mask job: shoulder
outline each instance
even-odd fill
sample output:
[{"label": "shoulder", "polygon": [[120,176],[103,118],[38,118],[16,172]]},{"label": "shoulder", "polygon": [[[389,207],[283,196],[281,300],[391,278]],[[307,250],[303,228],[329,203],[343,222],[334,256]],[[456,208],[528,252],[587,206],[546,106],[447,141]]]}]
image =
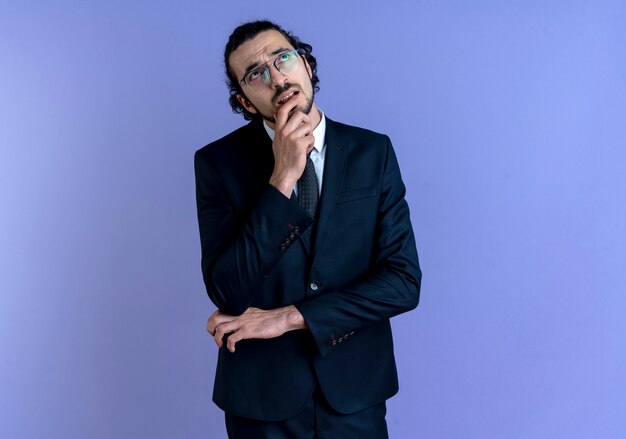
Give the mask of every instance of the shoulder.
[{"label": "shoulder", "polygon": [[327,130],[337,135],[343,136],[347,136],[350,140],[359,142],[360,141],[371,143],[379,143],[381,142],[385,144],[389,142],[389,138],[386,134],[380,133],[364,128],[343,123],[332,120],[333,119],[326,118],[327,124]]},{"label": "shoulder", "polygon": [[203,158],[209,160],[226,156],[238,150],[244,145],[250,143],[250,139],[254,138],[254,135],[258,127],[255,127],[254,122],[251,122],[227,134],[221,138],[210,143],[198,149],[195,153],[195,159]]},{"label": "shoulder", "polygon": [[327,125],[326,140],[328,144],[342,144],[346,146],[350,157],[355,155],[367,157],[370,161],[384,162],[389,153],[393,149],[390,139],[386,134],[380,133],[364,128],[333,121],[327,118]]}]

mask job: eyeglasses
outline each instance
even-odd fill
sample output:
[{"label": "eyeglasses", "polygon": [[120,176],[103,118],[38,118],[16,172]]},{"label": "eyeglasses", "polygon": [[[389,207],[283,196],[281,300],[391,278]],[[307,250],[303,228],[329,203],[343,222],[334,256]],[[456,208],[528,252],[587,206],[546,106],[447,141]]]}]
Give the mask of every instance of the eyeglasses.
[{"label": "eyeglasses", "polygon": [[246,73],[240,82],[244,82],[251,87],[257,88],[269,85],[271,80],[270,70],[268,64],[273,65],[280,73],[290,73],[298,69],[299,50],[290,50],[280,54],[271,62],[253,69]]}]

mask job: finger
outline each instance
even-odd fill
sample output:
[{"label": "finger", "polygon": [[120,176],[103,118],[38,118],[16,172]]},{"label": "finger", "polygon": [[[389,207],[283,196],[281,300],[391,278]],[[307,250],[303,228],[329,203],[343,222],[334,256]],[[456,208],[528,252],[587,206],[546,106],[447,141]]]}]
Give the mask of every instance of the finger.
[{"label": "finger", "polygon": [[211,315],[207,324],[207,330],[211,335],[215,335],[215,328],[220,325],[224,323],[230,322],[236,319],[236,317],[224,313],[218,310]]},{"label": "finger", "polygon": [[280,135],[286,136],[288,135],[301,124],[303,123],[303,118],[307,116],[301,112],[296,112],[287,120],[280,126],[277,125],[276,132]]},{"label": "finger", "polygon": [[216,325],[216,317],[219,315],[220,311],[218,310],[214,312],[213,312],[209,318],[206,325],[206,330],[212,335],[214,335],[214,329]]},{"label": "finger", "polygon": [[[294,143],[302,149],[302,150],[306,149],[306,145],[312,141],[313,130],[311,124],[302,124],[287,134],[283,134],[284,140],[292,144]],[[286,126],[285,130],[289,129]]]},{"label": "finger", "polygon": [[225,328],[223,327],[227,324],[225,324],[221,327],[219,324],[215,326],[215,330],[213,335],[214,341],[218,348],[222,346]]},{"label": "finger", "polygon": [[294,131],[303,127],[307,127],[312,130],[313,128],[311,120],[309,116],[304,113],[300,111],[296,111],[286,123],[283,127],[281,131],[283,134],[287,135],[294,132]]},{"label": "finger", "polygon": [[227,342],[227,349],[232,353],[236,352],[235,351],[235,346],[238,341],[242,340],[247,338],[243,329],[237,331],[229,336]]},{"label": "finger", "polygon": [[292,103],[289,103],[282,107],[281,107],[275,115],[276,126],[276,130],[279,131],[284,127],[289,118],[289,111],[288,106]]},{"label": "finger", "polygon": [[311,124],[301,124],[300,126],[296,128],[293,132],[290,133],[290,136],[297,139],[297,138],[301,138],[314,135],[313,134],[313,129]]},{"label": "finger", "polygon": [[222,318],[222,316],[224,316],[219,309],[212,313],[207,322],[206,329],[211,335],[214,335],[215,329],[215,328],[220,322]]},{"label": "finger", "polygon": [[206,327],[207,333],[208,331],[210,335],[215,336],[215,334],[217,330],[219,327],[220,323],[210,322],[208,322]]},{"label": "finger", "polygon": [[285,104],[284,104],[280,107],[279,112],[282,112],[287,115],[287,119],[289,116],[296,107],[297,107],[298,101],[297,99],[293,99],[295,100],[291,100]]},{"label": "finger", "polygon": [[275,118],[276,122],[276,126],[277,130],[283,127],[289,119],[289,114],[292,109],[296,107],[298,99],[294,99],[281,106]]},{"label": "finger", "polygon": [[221,348],[223,344],[223,339],[225,335],[237,330],[238,326],[236,322],[228,322],[224,323],[219,323],[215,329],[215,333],[214,338],[216,345]]}]

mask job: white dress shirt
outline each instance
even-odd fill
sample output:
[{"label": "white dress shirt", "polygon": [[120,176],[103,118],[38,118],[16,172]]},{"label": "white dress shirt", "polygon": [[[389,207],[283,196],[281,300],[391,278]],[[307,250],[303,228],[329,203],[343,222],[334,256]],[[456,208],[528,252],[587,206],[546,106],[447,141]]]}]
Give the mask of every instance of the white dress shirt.
[{"label": "white dress shirt", "polygon": [[[324,113],[320,110],[321,119],[318,125],[313,129],[314,143],[314,147],[310,154],[310,157],[314,165],[318,183],[318,187],[321,195],[326,147],[325,140],[326,122]],[[274,140],[275,133],[273,129],[272,130],[264,119],[264,127],[272,141]],[[293,189],[297,196],[297,183]]]}]

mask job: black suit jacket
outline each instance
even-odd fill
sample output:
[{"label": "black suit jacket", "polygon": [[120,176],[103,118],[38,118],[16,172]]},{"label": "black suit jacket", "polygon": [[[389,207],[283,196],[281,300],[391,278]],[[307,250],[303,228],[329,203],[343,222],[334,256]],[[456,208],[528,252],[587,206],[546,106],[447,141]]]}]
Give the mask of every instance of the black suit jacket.
[{"label": "black suit jacket", "polygon": [[230,413],[257,419],[278,420],[296,415],[311,393],[317,381],[330,405],[341,413],[352,413],[387,399],[397,392],[398,385],[389,318],[418,306],[421,275],[404,187],[391,143],[387,136],[335,122],[327,118],[324,174],[317,221],[307,215],[294,199],[287,198],[268,183],[274,165],[271,141],[260,121],[254,121],[197,151],[195,157],[197,203],[202,252],[202,270],[209,297],[218,308],[228,314],[239,315],[251,306],[268,309],[294,304],[304,317],[309,330],[291,331],[273,340],[241,340],[232,354],[223,346],[219,351],[213,399],[218,406]]}]

